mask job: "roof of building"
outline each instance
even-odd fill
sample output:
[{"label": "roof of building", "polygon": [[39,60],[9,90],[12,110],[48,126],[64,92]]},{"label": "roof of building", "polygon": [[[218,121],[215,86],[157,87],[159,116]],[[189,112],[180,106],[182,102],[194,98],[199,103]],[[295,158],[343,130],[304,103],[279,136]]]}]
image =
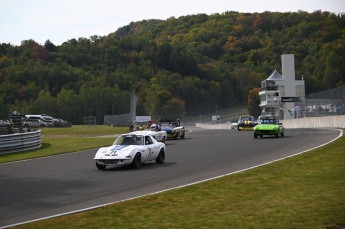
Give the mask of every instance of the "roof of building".
[{"label": "roof of building", "polygon": [[283,78],[277,70],[276,70],[265,80],[275,80],[273,81],[280,80],[285,80]]}]

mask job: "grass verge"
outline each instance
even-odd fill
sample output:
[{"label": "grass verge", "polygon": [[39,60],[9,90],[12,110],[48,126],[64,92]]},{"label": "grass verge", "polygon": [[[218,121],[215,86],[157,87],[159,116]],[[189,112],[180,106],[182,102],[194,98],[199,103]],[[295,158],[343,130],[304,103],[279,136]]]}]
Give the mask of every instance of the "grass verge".
[{"label": "grass verge", "polygon": [[47,138],[69,137],[94,137],[102,135],[112,135],[116,134],[125,133],[129,131],[128,127],[113,127],[102,125],[98,125],[94,127],[92,125],[91,127],[80,125],[74,125],[70,128],[43,128],[41,129],[42,133],[42,137]]},{"label": "grass verge", "polygon": [[191,186],[115,204],[105,207],[89,211],[18,226],[18,228],[314,228],[340,228],[345,225],[345,136],[330,144],[295,157],[233,175]]},{"label": "grass verge", "polygon": [[117,127],[113,128],[108,126],[84,127],[86,126],[73,126],[70,128],[41,128],[42,140],[42,147],[38,149],[25,151],[16,153],[4,154],[0,154],[0,163],[2,163],[33,158],[41,157],[84,150],[89,149],[98,148],[104,146],[108,146],[112,144],[115,139],[114,135],[125,133],[129,129],[124,127]]},{"label": "grass verge", "polygon": [[97,148],[104,146],[112,145],[114,138],[76,138],[70,137],[72,138],[42,138],[42,147],[39,149],[26,151],[15,153],[0,155],[0,163],[10,162],[15,161],[28,159],[41,157],[48,156],[65,153],[73,152],[90,149]]}]

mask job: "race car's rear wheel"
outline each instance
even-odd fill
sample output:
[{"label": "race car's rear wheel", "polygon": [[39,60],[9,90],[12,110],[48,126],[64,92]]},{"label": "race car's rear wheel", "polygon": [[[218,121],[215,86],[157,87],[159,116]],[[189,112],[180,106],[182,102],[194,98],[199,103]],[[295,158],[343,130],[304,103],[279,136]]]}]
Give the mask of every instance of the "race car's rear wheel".
[{"label": "race car's rear wheel", "polygon": [[284,133],[283,132],[280,134],[282,138],[283,136],[284,138]]},{"label": "race car's rear wheel", "polygon": [[254,132],[254,137],[255,139],[258,138],[258,135],[255,133]]},{"label": "race car's rear wheel", "polygon": [[106,166],[107,165],[98,164],[96,161],[96,167],[101,170],[105,170]]},{"label": "race car's rear wheel", "polygon": [[132,167],[136,169],[141,167],[142,166],[141,155],[140,153],[137,153],[134,158],[131,164]]},{"label": "race car's rear wheel", "polygon": [[157,164],[161,164],[164,163],[165,159],[165,154],[164,149],[161,149],[157,158],[156,157],[156,162]]},{"label": "race car's rear wheel", "polygon": [[165,143],[166,141],[166,137],[164,136],[162,140],[162,143]]}]

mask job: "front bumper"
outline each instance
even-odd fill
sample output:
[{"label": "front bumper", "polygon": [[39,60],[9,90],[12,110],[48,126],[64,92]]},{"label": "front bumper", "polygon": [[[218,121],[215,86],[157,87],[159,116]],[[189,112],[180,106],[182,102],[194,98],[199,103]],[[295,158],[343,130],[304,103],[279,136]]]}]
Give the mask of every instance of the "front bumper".
[{"label": "front bumper", "polygon": [[254,133],[258,135],[276,135],[280,132],[277,130],[255,130]]},{"label": "front bumper", "polygon": [[238,129],[241,130],[253,130],[254,126],[238,126]]},{"label": "front bumper", "polygon": [[167,136],[168,139],[173,139],[178,137],[178,132],[177,131],[173,133],[168,133]]},{"label": "front bumper", "polygon": [[248,123],[239,123],[237,127],[239,131],[240,130],[253,130],[253,128],[257,125],[254,123],[250,122]]},{"label": "front bumper", "polygon": [[101,165],[111,166],[120,165],[127,165],[132,163],[133,159],[134,158],[126,159],[128,158],[124,159],[123,158],[121,159],[108,158],[104,158],[98,159],[94,158],[95,162]]}]

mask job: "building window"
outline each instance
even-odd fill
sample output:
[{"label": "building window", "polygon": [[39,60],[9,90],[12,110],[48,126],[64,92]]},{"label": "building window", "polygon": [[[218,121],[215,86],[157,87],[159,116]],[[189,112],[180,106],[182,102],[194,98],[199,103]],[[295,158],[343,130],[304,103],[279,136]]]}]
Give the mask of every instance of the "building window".
[{"label": "building window", "polygon": [[300,86],[296,86],[296,95],[297,97],[301,97],[305,96],[304,85],[298,85]]}]

